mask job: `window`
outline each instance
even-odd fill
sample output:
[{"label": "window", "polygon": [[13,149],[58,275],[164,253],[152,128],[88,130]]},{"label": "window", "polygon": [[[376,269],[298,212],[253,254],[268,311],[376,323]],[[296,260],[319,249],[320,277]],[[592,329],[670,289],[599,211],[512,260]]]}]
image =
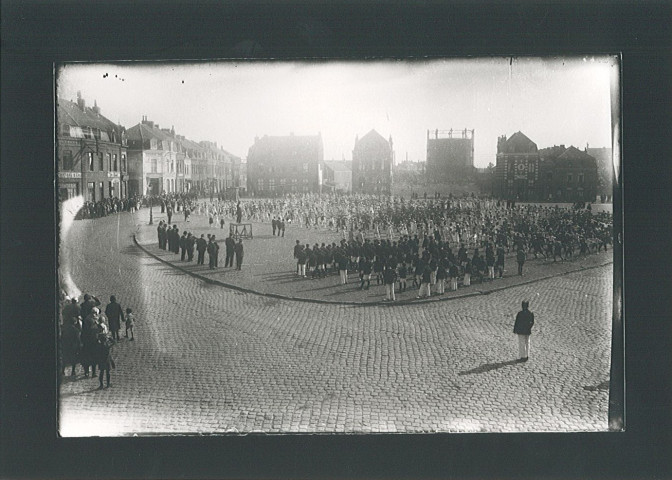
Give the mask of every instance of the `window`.
[{"label": "window", "polygon": [[117,154],[113,154],[113,171],[118,171]]},{"label": "window", "polygon": [[73,169],[73,158],[72,151],[68,150],[65,150],[63,154],[63,170],[65,170],[69,171]]},{"label": "window", "polygon": [[70,126],[66,124],[65,124],[61,126],[61,134],[64,136],[70,136]]},{"label": "window", "polygon": [[571,184],[573,179],[573,175],[570,173],[571,174],[567,174],[567,184]]},{"label": "window", "polygon": [[108,182],[108,189],[109,197],[113,197],[114,195],[114,185],[112,181]]},{"label": "window", "polygon": [[275,189],[275,179],[272,178],[268,180],[269,188],[270,191],[274,191]]},{"label": "window", "polygon": [[104,182],[99,182],[99,198],[101,201],[104,197]]},{"label": "window", "polygon": [[[100,171],[104,171],[104,156],[102,152],[100,152],[99,155],[99,169]],[[93,171],[93,168],[91,168],[91,171]]]},{"label": "window", "polygon": [[106,161],[108,167],[108,171],[112,171],[112,165],[111,154],[109,153],[106,154],[107,159],[107,163]]},{"label": "window", "polygon": [[579,185],[583,185],[584,183],[584,175],[583,173],[579,173],[577,176],[577,180]]},{"label": "window", "polygon": [[88,182],[87,184],[88,198],[89,201],[96,201],[95,188],[95,183],[93,182]]},{"label": "window", "polygon": [[150,142],[150,149],[155,150],[157,149],[157,140],[155,139],[151,139]]},{"label": "window", "polygon": [[84,138],[88,139],[92,139],[93,138],[93,134],[91,128],[89,127],[83,126],[85,127],[81,127],[82,133]]},{"label": "window", "polygon": [[126,172],[127,170],[126,156],[127,155],[123,154],[121,156],[121,165],[122,171]]},{"label": "window", "polygon": [[151,173],[157,173],[157,159],[151,159]]},{"label": "window", "polygon": [[87,155],[87,162],[89,171],[94,171],[94,163],[93,152],[87,152],[86,157]]}]

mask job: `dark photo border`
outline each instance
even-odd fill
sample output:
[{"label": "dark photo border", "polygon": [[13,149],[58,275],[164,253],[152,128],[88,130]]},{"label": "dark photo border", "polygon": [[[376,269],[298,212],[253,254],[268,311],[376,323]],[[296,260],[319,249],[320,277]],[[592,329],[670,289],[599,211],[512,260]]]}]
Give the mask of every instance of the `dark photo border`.
[{"label": "dark photo border", "polygon": [[[578,3],[480,2],[284,2],[72,1],[2,1],[1,159],[0,364],[0,477],[5,478],[594,478],[671,478],[672,396],[670,388],[672,357],[670,217],[672,198],[667,180],[671,179],[672,60],[670,56],[672,8],[665,2]],[[56,249],[54,190],[54,64],[67,61],[190,60],[209,58],[343,59],[587,54],[622,54],[622,147],[624,276],[625,357],[626,386],[625,433],[362,435],[274,435],[60,439],[57,434],[57,400],[54,331]]]}]

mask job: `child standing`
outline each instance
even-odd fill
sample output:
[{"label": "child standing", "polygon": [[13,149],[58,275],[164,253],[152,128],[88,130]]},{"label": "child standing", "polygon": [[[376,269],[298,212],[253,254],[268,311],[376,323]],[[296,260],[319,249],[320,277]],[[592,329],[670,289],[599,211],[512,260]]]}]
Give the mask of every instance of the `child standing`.
[{"label": "child standing", "polygon": [[125,324],[126,332],[125,337],[128,338],[129,332],[130,331],[131,336],[130,341],[134,341],[134,331],[133,329],[134,325],[134,321],[135,319],[131,308],[127,308],[126,311]]}]

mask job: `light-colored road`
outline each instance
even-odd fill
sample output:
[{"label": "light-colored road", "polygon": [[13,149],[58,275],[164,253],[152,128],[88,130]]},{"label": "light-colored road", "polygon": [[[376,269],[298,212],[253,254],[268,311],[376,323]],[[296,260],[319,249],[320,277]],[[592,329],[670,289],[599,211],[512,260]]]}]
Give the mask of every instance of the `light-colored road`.
[{"label": "light-colored road", "polygon": [[[608,265],[482,296],[435,303],[388,306],[354,306],[301,303],[230,291],[184,274],[148,256],[133,245],[131,234],[136,229],[135,216],[127,214],[75,222],[63,242],[72,280],[80,289],[106,300],[115,293],[123,307],[131,306],[137,314],[136,342],[123,341],[116,347],[117,369],[112,372],[112,387],[97,392],[98,380],[66,378],[61,387],[60,428],[61,435],[127,435],[138,433],[253,432],[324,432],[553,431],[606,430],[611,329],[612,267]],[[523,298],[529,298],[538,323],[533,332],[531,359],[526,364],[512,363],[518,352],[512,329],[513,319]]]}]

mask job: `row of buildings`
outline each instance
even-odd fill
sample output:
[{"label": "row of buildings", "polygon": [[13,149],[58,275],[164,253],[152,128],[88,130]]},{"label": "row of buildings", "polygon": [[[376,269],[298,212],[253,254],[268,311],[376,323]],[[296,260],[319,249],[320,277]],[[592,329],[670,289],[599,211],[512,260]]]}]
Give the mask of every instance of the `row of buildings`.
[{"label": "row of buildings", "polygon": [[[79,93],[76,102],[58,99],[58,186],[61,199],[83,194],[90,202],[112,197],[178,192],[219,193],[236,189],[254,196],[275,196],[294,193],[342,191],[356,193],[392,194],[394,172],[409,167],[410,161],[395,166],[394,144],[391,136],[387,139],[374,130],[354,139],[351,161],[325,161],[322,134],[304,136],[294,135],[257,137],[249,149],[246,163],[211,141],[196,142],[177,134],[173,128],[162,128],[145,117],[136,125],[127,129],[105,118],[97,104],[88,108]],[[557,146],[541,149],[521,132],[498,138],[496,163],[491,191],[496,197],[526,201],[592,201],[598,193],[598,171],[596,157],[609,161],[611,149],[580,150],[574,147]],[[429,183],[459,180],[474,174],[474,130],[441,130],[427,131],[427,159],[421,171]]]},{"label": "row of buildings", "polygon": [[94,107],[88,107],[79,92],[76,102],[59,99],[57,109],[57,133],[58,193],[61,200],[82,194],[87,201],[96,201],[113,197],[125,198],[135,195],[181,192],[218,193],[234,188],[246,187],[244,168],[241,159],[219,147],[216,142],[204,141],[196,142],[177,134],[173,128],[163,128],[143,116],[141,122],[128,129],[111,121],[102,115],[100,107],[94,102]]}]

